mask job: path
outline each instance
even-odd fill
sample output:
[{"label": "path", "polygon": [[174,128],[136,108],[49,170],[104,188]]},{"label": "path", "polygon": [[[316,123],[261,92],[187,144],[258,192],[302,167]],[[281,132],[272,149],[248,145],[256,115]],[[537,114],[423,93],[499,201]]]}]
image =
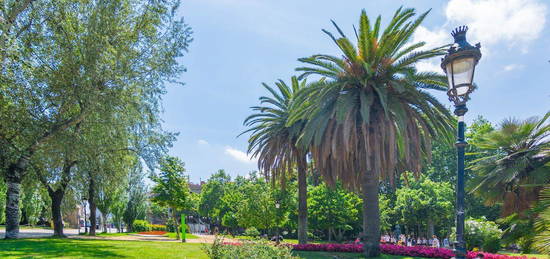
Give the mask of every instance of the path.
[{"label": "path", "polygon": [[[63,233],[70,238],[83,239],[117,240],[128,241],[152,241],[175,242],[181,242],[181,241],[163,236],[152,235],[148,235],[132,234],[117,236],[90,236],[78,235],[78,229],[65,228]],[[49,237],[53,235],[53,229],[35,228],[20,228],[19,238],[38,238]],[[187,243],[213,243],[215,239],[215,235],[194,234],[199,238],[193,239],[187,239]],[[0,238],[3,238],[5,235],[5,228],[0,228]],[[224,242],[239,242],[236,239],[224,238]]]},{"label": "path", "polygon": [[[35,228],[30,228],[22,227],[24,228],[20,228],[19,237],[20,238],[35,238],[48,237],[53,235],[53,229]],[[65,228],[64,230],[64,234],[70,237],[73,236],[78,236],[78,229]],[[3,227],[1,228],[0,229],[0,238],[4,238],[5,234],[5,228]]]}]

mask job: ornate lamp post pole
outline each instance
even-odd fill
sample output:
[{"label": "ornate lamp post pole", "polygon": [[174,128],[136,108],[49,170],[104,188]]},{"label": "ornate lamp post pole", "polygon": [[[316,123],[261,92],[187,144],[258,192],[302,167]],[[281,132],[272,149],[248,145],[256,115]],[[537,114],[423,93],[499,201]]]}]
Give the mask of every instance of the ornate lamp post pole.
[{"label": "ornate lamp post pole", "polygon": [[455,108],[454,112],[458,119],[458,133],[456,145],[457,149],[457,172],[456,195],[456,234],[455,255],[457,259],[464,259],[466,256],[466,247],[464,239],[464,223],[465,219],[464,204],[464,198],[465,194],[464,187],[464,164],[465,148],[467,144],[464,137],[465,131],[464,115],[468,110],[465,103],[469,100],[469,94],[476,88],[473,84],[473,79],[476,65],[481,57],[480,44],[478,43],[474,46],[470,45],[466,40],[466,33],[469,27],[461,26],[452,31],[451,35],[454,37],[454,43],[448,50],[448,52],[442,60],[441,66],[448,78],[449,89],[447,92],[450,101],[454,102]]}]

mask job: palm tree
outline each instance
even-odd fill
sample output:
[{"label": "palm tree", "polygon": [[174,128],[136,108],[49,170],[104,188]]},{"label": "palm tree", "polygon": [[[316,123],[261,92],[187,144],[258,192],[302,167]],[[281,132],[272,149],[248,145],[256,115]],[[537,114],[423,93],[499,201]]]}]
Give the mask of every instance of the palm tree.
[{"label": "palm tree", "polygon": [[550,116],[549,111],[542,119],[532,118],[522,121],[511,119],[504,120],[501,124],[499,129],[485,134],[478,140],[472,143],[482,150],[484,150],[485,156],[473,161],[470,167],[476,175],[472,181],[471,192],[485,198],[487,204],[503,203],[502,216],[507,216],[515,213],[522,214],[532,206],[537,201],[541,188],[550,182],[550,126],[547,122]]},{"label": "palm tree", "polygon": [[326,55],[316,55],[298,60],[312,66],[296,68],[303,73],[300,78],[313,74],[325,78],[310,85],[298,93],[289,124],[304,118],[308,120],[299,141],[300,146],[309,147],[316,167],[322,174],[325,181],[330,184],[340,181],[348,188],[362,193],[363,203],[364,251],[367,257],[379,256],[380,221],[378,200],[379,180],[388,180],[393,183],[398,173],[407,170],[420,173],[422,161],[430,158],[431,138],[442,133],[452,133],[451,116],[448,110],[425,90],[446,90],[446,78],[440,74],[417,71],[414,65],[419,61],[444,54],[443,47],[429,50],[420,50],[426,43],[409,43],[412,34],[429,12],[424,13],[414,20],[410,20],[415,14],[414,9],[399,8],[383,32],[380,28],[380,15],[372,27],[366,12],[362,11],[360,18],[359,31],[355,33],[357,40],[356,46],[347,38],[339,27],[333,22],[338,33],[337,37],[324,30],[336,44],[342,53],[341,57]]},{"label": "palm tree", "polygon": [[550,254],[550,185],[547,185],[544,190],[541,191],[541,195],[538,204],[542,209],[542,211],[539,215],[535,223],[535,229],[537,233],[534,243],[534,247],[540,252],[544,254]]},{"label": "palm tree", "polygon": [[251,128],[242,133],[252,132],[249,141],[248,153],[254,157],[258,157],[258,168],[266,174],[266,178],[274,180],[279,179],[283,188],[293,169],[296,165],[298,173],[298,235],[299,243],[303,244],[307,243],[307,184],[306,180],[307,166],[307,148],[298,148],[296,144],[299,135],[304,125],[304,120],[298,120],[292,124],[288,124],[288,120],[295,93],[306,86],[305,80],[299,81],[296,77],[292,77],[290,87],[282,79],[275,83],[277,90],[276,90],[264,83],[263,86],[271,93],[271,97],[266,96],[260,97],[261,106],[251,107],[255,113],[244,120],[244,125]]}]

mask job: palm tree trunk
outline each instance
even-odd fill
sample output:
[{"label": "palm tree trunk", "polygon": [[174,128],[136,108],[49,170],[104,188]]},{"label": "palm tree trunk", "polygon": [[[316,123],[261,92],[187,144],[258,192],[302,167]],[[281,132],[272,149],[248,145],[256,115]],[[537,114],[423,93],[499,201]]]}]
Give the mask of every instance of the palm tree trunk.
[{"label": "palm tree trunk", "polygon": [[307,170],[307,166],[306,155],[301,155],[299,152],[298,159],[298,201],[299,199],[298,208],[298,238],[299,244],[307,244],[307,231],[308,227],[307,216],[307,176],[306,178]]},{"label": "palm tree trunk", "polygon": [[374,170],[368,170],[366,174],[363,177],[363,184],[362,188],[363,200],[363,218],[364,240],[364,255],[367,257],[376,257],[380,255],[379,243],[380,239],[380,227],[379,204],[378,198],[379,182],[378,176]]}]

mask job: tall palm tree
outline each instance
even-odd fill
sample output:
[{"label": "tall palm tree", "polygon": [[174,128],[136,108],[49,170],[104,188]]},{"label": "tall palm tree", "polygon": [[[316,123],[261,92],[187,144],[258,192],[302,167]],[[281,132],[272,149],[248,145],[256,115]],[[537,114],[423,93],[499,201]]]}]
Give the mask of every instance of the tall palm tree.
[{"label": "tall palm tree", "polygon": [[530,208],[537,200],[543,185],[550,183],[550,123],[546,123],[550,117],[550,111],[543,118],[532,118],[522,121],[511,119],[504,120],[501,124],[499,129],[485,134],[472,144],[483,150],[486,155],[472,162],[471,169],[477,175],[472,179],[471,191],[486,199],[486,204],[503,203],[502,210],[503,217],[516,213],[521,214]]},{"label": "tall palm tree", "polygon": [[284,188],[286,182],[296,165],[298,173],[298,198],[299,202],[298,211],[298,235],[299,243],[303,244],[307,243],[307,184],[306,180],[307,166],[307,148],[301,148],[297,147],[296,143],[304,124],[304,120],[297,120],[293,123],[289,125],[288,120],[295,93],[306,86],[305,80],[299,81],[296,77],[292,77],[290,87],[282,79],[275,83],[277,90],[274,89],[266,84],[262,84],[271,94],[271,96],[263,96],[259,98],[262,105],[251,108],[256,113],[245,119],[244,125],[251,128],[242,133],[250,132],[248,152],[254,157],[258,157],[258,168],[265,173],[267,178],[274,180],[279,179]]},{"label": "tall palm tree", "polygon": [[420,172],[422,161],[430,158],[431,138],[444,132],[448,134],[454,132],[451,123],[452,117],[447,109],[425,90],[429,89],[446,91],[446,78],[440,74],[417,71],[414,65],[419,61],[445,54],[443,47],[429,50],[421,50],[425,42],[409,43],[411,36],[429,12],[421,14],[416,20],[410,20],[415,14],[414,9],[399,8],[383,32],[380,27],[381,17],[377,18],[373,26],[363,9],[360,18],[359,31],[355,33],[357,41],[356,46],[346,37],[341,29],[334,23],[338,36],[323,30],[336,44],[342,53],[340,57],[328,55],[316,55],[298,60],[310,65],[296,69],[303,72],[302,77],[314,74],[325,78],[302,90],[296,97],[296,105],[293,109],[289,124],[306,117],[307,121],[299,141],[301,146],[309,147],[317,168],[329,184],[340,181],[348,188],[362,193],[363,204],[364,249],[367,257],[379,256],[380,223],[378,197],[379,180],[394,181],[398,172],[405,170]]}]

